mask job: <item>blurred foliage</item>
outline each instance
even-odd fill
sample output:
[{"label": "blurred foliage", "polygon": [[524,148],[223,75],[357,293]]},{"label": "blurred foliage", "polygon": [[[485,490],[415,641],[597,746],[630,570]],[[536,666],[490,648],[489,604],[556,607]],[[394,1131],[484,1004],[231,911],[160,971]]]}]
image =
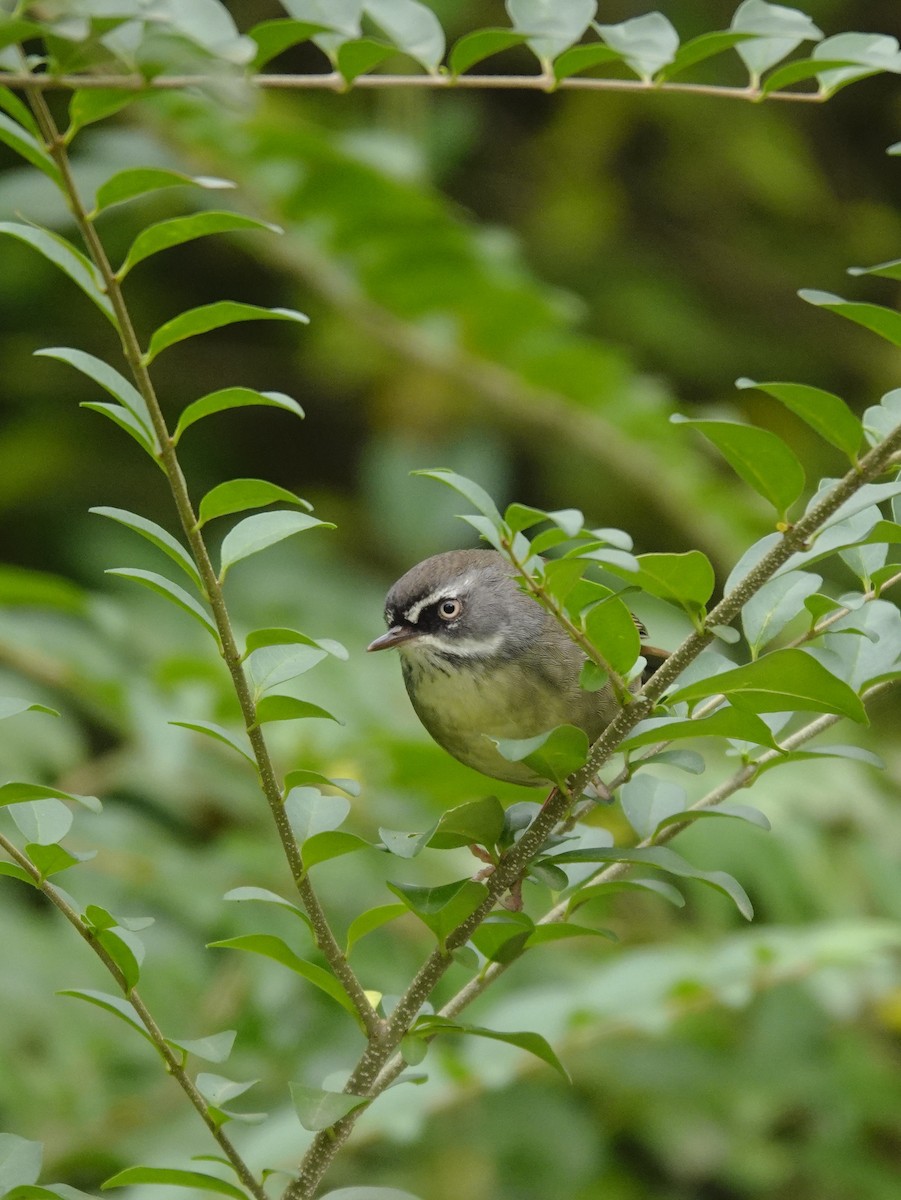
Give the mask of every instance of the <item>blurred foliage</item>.
[{"label": "blurred foliage", "polygon": [[[897,382],[897,354],[796,299],[799,286],[844,290],[843,269],[898,256],[897,160],[884,157],[901,118],[897,81],[885,76],[858,84],[824,106],[742,105],[690,96],[417,92],[148,98],[80,138],[76,169],[88,189],[114,169],[146,162],[236,179],[235,206],[285,226],[284,240],[251,233],[201,241],[137,267],[128,291],[144,331],[190,305],[226,298],[309,311],[309,330],[250,324],[192,341],[160,361],[156,379],[170,416],[198,395],[235,382],[296,395],[308,414],[303,427],[275,410],[227,413],[184,438],[184,462],[195,497],[227,477],[262,475],[308,497],[339,529],[235,568],[228,584],[238,626],[291,625],[345,642],[351,662],[326,661],[305,681],[304,696],[337,712],[347,724],[283,723],[271,730],[277,760],[363,781],[351,828],[420,828],[444,807],[483,795],[485,782],[429,743],[410,712],[395,665],[361,653],[380,625],[385,585],[422,555],[469,541],[453,497],[408,470],[442,464],[479,479],[499,500],[583,508],[591,521],[629,528],[640,551],[704,547],[724,577],[749,540],[766,529],[766,510],[684,431],[665,422],[671,409],[741,413],[789,439],[814,477],[839,471],[840,459],[785,410],[731,384],[736,376],[798,379],[840,393],[859,412]],[[502,1028],[535,1028],[553,1040],[576,1079],[573,1090],[505,1045],[438,1043],[428,1058],[429,1085],[394,1090],[366,1117],[331,1182],[405,1185],[429,1200],[529,1200],[545,1196],[614,1200],[890,1200],[901,1169],[899,1126],[901,759],[896,702],[878,704],[869,741],[887,761],[884,775],[852,762],[793,765],[754,790],[775,832],[699,824],[679,839],[691,859],[733,871],[755,900],[757,925],[741,930],[728,902],[695,886],[683,912],[626,891],[602,915],[623,942],[555,945],[520,964],[474,1007],[472,1020]],[[106,566],[159,564],[127,531],[86,514],[91,505],[121,505],[175,527],[160,476],[111,426],[76,408],[96,395],[88,381],[32,351],[67,344],[112,358],[111,335],[41,258],[11,242],[0,269],[0,506],[8,567],[0,575],[0,689],[61,709],[59,720],[28,712],[0,725],[0,758],[8,775],[104,796],[106,815],[79,814],[71,846],[100,851],[90,868],[62,881],[81,900],[155,917],[143,992],[165,1026],[188,1038],[236,1027],[232,1074],[266,1079],[246,1107],[273,1109],[273,1120],[235,1135],[251,1164],[291,1167],[305,1138],[286,1099],[288,1079],[328,1077],[360,1050],[360,1039],[324,1000],[273,964],[201,946],[255,928],[255,914],[218,898],[243,883],[284,890],[286,875],[250,772],[224,750],[168,721],[233,717],[234,702],[200,632],[167,605],[102,575]],[[69,929],[15,881],[4,879],[0,1125],[47,1142],[50,1174],[86,1188],[135,1159],[196,1153],[196,1121],[144,1045],[104,1014],[53,993],[108,984]],[[362,906],[388,902],[385,878],[421,883],[429,865],[361,853],[320,868],[323,897],[341,932]],[[408,917],[361,942],[354,960],[367,985],[391,994],[405,984],[430,942]],[[0,220],[20,213],[68,228],[54,191],[0,146]],[[813,0],[806,6],[821,28],[901,32],[893,0]],[[122,254],[139,223],[186,211],[194,199],[172,190],[105,217],[109,247]],[[731,2],[671,0],[665,12],[685,36],[728,24]],[[434,3],[450,35],[502,20],[502,5]],[[44,604],[22,606],[23,571],[51,572]],[[262,0],[230,5],[242,29],[281,11]],[[682,630],[652,610],[653,640],[674,644]],[[510,50],[485,69],[530,70],[524,51]],[[286,53],[285,69],[323,66],[316,50]],[[891,304],[898,284],[868,279],[865,295]],[[644,10],[625,0],[603,6],[610,23]],[[502,800],[522,799],[520,788],[497,786]],[[619,832],[615,809],[598,817]]]}]

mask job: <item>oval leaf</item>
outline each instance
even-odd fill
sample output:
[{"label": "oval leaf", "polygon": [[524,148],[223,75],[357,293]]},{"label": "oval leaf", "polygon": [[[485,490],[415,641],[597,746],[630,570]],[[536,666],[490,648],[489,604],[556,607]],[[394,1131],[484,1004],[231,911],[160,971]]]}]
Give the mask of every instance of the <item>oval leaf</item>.
[{"label": "oval leaf", "polygon": [[137,514],[118,508],[101,506],[88,509],[91,513],[104,516],[121,524],[139,534],[158,548],[177,564],[188,576],[197,589],[203,594],[204,590],[201,578],[193,560],[183,545],[167,531],[154,522]]},{"label": "oval leaf", "polygon": [[802,493],[806,481],[803,467],[788,446],[775,434],[767,430],[737,422],[689,419],[677,414],[670,418],[672,422],[694,426],[715,445],[740,477],[773,505],[781,519],[785,519],[786,512]]},{"label": "oval leaf", "polygon": [[118,1187],[145,1184],[157,1185],[161,1184],[220,1193],[234,1200],[247,1200],[246,1193],[236,1186],[211,1175],[189,1170],[143,1166],[134,1166],[119,1172],[102,1183],[101,1190],[106,1190]]},{"label": "oval leaf", "polygon": [[65,238],[46,230],[13,222],[0,222],[0,234],[11,236],[31,246],[71,279],[115,326],[117,322],[110,300],[103,290],[103,282],[94,264]]},{"label": "oval leaf", "polygon": [[220,580],[224,578],[229,568],[239,561],[300,532],[316,527],[335,528],[333,524],[319,520],[304,513],[278,511],[256,515],[244,519],[229,532],[223,540],[221,548]]},{"label": "oval leaf", "polygon": [[290,397],[278,392],[260,392],[253,389],[241,387],[229,387],[209,394],[192,403],[182,412],[173,434],[173,442],[177,443],[184,431],[198,421],[209,415],[235,408],[255,406],[268,406],[281,408],[303,418],[304,414],[300,405]]},{"label": "oval leaf", "polygon": [[204,189],[230,189],[237,186],[231,181],[209,177],[187,175],[176,171],[158,168],[139,167],[126,169],[115,174],[103,183],[97,191],[94,214],[113,206],[157,190],[178,186],[192,186]]},{"label": "oval leaf", "polygon": [[272,320],[308,323],[309,319],[306,315],[295,310],[280,308],[270,308],[233,301],[219,301],[196,307],[180,314],[157,329],[152,336],[149,346],[141,360],[148,365],[164,350],[184,340],[216,329],[251,320]]},{"label": "oval leaf", "polygon": [[160,252],[205,236],[245,229],[262,230],[277,233],[283,232],[279,226],[241,214],[222,211],[206,211],[158,222],[141,231],[132,243],[117,274],[121,280],[137,264]]},{"label": "oval leaf", "polygon": [[228,515],[249,509],[263,507],[276,502],[292,503],[310,511],[311,505],[291,491],[264,480],[258,479],[241,478],[227,481],[211,489],[202,499],[198,511],[198,527],[219,516]]}]

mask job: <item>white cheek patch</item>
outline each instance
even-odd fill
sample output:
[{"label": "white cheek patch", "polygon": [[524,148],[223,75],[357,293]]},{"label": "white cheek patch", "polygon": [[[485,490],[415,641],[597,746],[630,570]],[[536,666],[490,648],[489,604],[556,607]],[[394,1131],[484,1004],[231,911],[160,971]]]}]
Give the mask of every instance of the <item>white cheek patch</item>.
[{"label": "white cheek patch", "polygon": [[448,638],[424,633],[417,636],[414,641],[399,648],[402,653],[414,655],[421,651],[429,657],[437,655],[443,658],[455,657],[479,659],[491,657],[499,650],[505,639],[504,634],[500,632],[487,638]]},{"label": "white cheek patch", "polygon": [[453,583],[443,585],[409,607],[403,614],[406,621],[413,624],[417,623],[423,610],[444,599],[456,599],[460,593],[466,591],[472,586],[473,580],[472,576],[468,575],[452,582]]}]

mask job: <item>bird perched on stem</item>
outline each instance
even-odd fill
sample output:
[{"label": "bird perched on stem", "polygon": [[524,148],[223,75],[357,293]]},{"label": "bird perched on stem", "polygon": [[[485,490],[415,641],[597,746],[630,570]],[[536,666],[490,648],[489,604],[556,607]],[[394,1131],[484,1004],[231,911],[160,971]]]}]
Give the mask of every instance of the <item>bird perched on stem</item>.
[{"label": "bird perched on stem", "polygon": [[407,692],[420,721],[436,742],[464,764],[502,781],[535,786],[549,782],[524,763],[504,759],[492,739],[526,739],[567,723],[582,728],[593,743],[619,710],[619,703],[609,683],[595,692],[583,689],[579,682],[585,655],[548,612],[520,588],[513,567],[494,549],[444,552],[421,561],[398,580],[387,594],[385,613],[388,631],[368,645],[368,651],[398,648]]}]

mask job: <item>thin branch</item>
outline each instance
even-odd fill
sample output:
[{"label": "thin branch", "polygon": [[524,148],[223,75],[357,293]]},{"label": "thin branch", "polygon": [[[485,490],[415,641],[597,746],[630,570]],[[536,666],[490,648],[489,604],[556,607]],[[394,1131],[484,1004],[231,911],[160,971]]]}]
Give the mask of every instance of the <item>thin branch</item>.
[{"label": "thin branch", "polygon": [[137,990],[129,987],[120,969],[91,929],[67,900],[64,894],[43,878],[37,866],[6,837],[0,833],[0,848],[23,870],[31,877],[35,886],[56,908],[94,952],[114,979],[116,984],[133,1008],[149,1039],[164,1061],[168,1072],[174,1077],[233,1167],[241,1182],[257,1200],[268,1200],[265,1191],[220,1125],[206,1101],[185,1069],[182,1059],[168,1042]]},{"label": "thin branch", "polygon": [[[358,75],[350,86],[339,72],[306,75],[263,73],[247,76],[247,83],[264,90],[323,90],[342,93],[355,89],[476,90],[513,90],[549,93],[562,90],[644,93],[680,93],[754,102],[769,100],[796,103],[823,103],[830,97],[824,92],[765,91],[759,86],[734,87],[709,84],[570,76],[556,83],[544,75],[525,75],[373,74]],[[112,89],[139,92],[178,90],[208,86],[221,86],[222,78],[206,74],[160,75],[149,80],[134,74],[89,74],[33,75],[23,72],[0,72],[0,85],[13,89],[70,90]]]},{"label": "thin branch", "polygon": [[336,940],[320,902],[306,872],[297,842],[289,823],[269,751],[262,731],[221,587],[201,533],[178,458],[152,383],[119,281],[110,264],[103,245],[82,202],[71,171],[66,145],[39,89],[29,89],[28,97],[49,151],[61,174],[67,202],[91,257],[101,275],[116,317],[123,352],[137,387],[146,404],[160,448],[159,456],[171,489],[178,516],[198,568],[217,629],[221,653],[232,680],[256,762],[261,786],[267,800],[293,880],[311,921],[316,943],[352,1002],[368,1035],[378,1037],[381,1031],[381,1021]]},{"label": "thin branch", "polygon": [[[785,739],[780,750],[769,750],[752,762],[746,763],[722,783],[689,806],[688,812],[697,812],[715,808],[741,789],[751,786],[763,770],[782,759],[785,754],[798,749],[842,720],[839,714],[825,714],[813,720]],[[517,959],[504,963],[493,963],[456,993],[441,1009],[439,1015],[453,1019],[488,989]],[[615,862],[605,867],[583,882],[580,887],[616,881],[630,872],[635,864],[624,862]],[[659,832],[638,842],[634,848],[641,849],[665,845],[690,825],[691,820],[667,826]],[[406,1065],[400,1055],[395,1055],[381,1071],[372,1088],[373,1095],[378,1095],[394,1081]],[[545,925],[561,923],[567,919],[571,900],[569,896],[549,910],[536,924]],[[887,681],[867,689],[862,698],[867,703],[896,685],[896,681]]]},{"label": "thin branch", "polygon": [[[343,1089],[353,1095],[374,1095],[385,1069],[422,1006],[452,962],[452,951],[465,943],[507,889],[515,883],[595,775],[638,722],[650,714],[657,699],[714,638],[712,632],[693,632],[654,675],[630,705],[622,710],[594,744],[587,765],[576,774],[568,791],[553,789],[535,819],[515,845],[503,854],[488,881],[486,900],[431,953],[396,1006],[379,1042],[370,1042]],[[861,487],[884,472],[901,446],[901,423],[795,524],[747,575],[711,610],[704,627],[731,624],[744,606],[793,554],[802,551],[825,522]],[[328,1166],[349,1136],[362,1110],[358,1108],[315,1137],[301,1164],[298,1177],[285,1191],[283,1200],[310,1200]],[[608,869],[613,880],[630,868],[619,862]],[[840,718],[830,715],[813,723],[817,731]],[[745,786],[744,777],[735,787]],[[751,773],[760,769],[758,760]],[[667,839],[676,835],[677,825]]]}]

